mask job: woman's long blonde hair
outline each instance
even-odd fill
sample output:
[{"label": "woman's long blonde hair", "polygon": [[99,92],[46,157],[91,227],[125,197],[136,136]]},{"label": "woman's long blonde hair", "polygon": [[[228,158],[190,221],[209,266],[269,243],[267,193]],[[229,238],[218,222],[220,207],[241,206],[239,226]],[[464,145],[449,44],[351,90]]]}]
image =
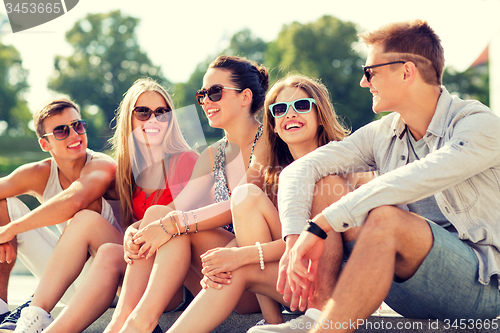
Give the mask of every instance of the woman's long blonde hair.
[{"label": "woman's long blonde hair", "polygon": [[268,107],[275,102],[278,95],[285,87],[299,88],[303,90],[308,96],[316,101],[316,105],[318,120],[318,127],[317,132],[318,146],[321,146],[331,141],[340,141],[351,132],[341,124],[330,100],[330,95],[325,85],[318,80],[300,75],[291,75],[277,81],[267,94],[264,107],[264,118],[265,132],[268,142],[270,151],[268,163],[263,171],[265,180],[264,189],[272,202],[276,205],[279,174],[285,167],[294,161],[287,144],[275,133],[275,120]]},{"label": "woman's long blonde hair", "polygon": [[118,164],[116,176],[116,188],[120,199],[121,207],[121,220],[123,226],[129,226],[133,221],[133,195],[137,187],[134,177],[133,169],[137,170],[138,156],[141,152],[136,145],[129,145],[129,138],[132,133],[132,116],[135,105],[139,96],[145,92],[155,92],[161,95],[164,99],[168,107],[172,109],[170,113],[170,119],[162,144],[162,149],[168,162],[171,157],[181,152],[190,151],[191,149],[182,134],[177,121],[172,99],[166,90],[157,82],[149,78],[144,78],[138,80],[129,88],[119,106],[116,113],[116,125],[114,134],[110,141],[115,158]]}]

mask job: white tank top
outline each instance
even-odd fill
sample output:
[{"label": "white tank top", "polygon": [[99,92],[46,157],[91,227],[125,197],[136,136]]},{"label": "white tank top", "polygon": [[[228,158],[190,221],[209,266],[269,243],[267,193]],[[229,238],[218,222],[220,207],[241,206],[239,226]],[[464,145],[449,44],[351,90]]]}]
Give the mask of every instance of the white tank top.
[{"label": "white tank top", "polygon": [[[50,199],[63,191],[62,187],[59,180],[58,173],[58,168],[56,162],[52,157],[51,162],[51,168],[50,175],[45,188],[42,199],[44,202]],[[102,197],[102,208],[101,215],[122,233],[122,230],[115,217],[112,208],[108,202]],[[87,148],[87,158],[85,164],[89,163],[92,159],[94,155],[93,151]],[[62,233],[67,223],[67,221],[61,223],[56,225],[59,231]]]}]

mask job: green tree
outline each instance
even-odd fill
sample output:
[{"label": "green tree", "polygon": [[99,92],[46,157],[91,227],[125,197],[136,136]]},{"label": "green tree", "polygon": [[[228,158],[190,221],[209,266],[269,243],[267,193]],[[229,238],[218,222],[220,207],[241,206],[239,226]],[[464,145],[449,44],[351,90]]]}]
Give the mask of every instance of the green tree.
[{"label": "green tree", "polygon": [[243,56],[260,64],[262,64],[264,60],[265,53],[267,49],[267,43],[261,39],[257,37],[255,37],[249,29],[245,29],[235,34],[231,39],[229,47],[221,53],[227,55]]},{"label": "green tree", "polygon": [[473,99],[478,100],[484,104],[489,106],[489,66],[488,63],[470,68],[462,72],[457,72],[453,67],[447,67],[443,74],[443,83],[449,92],[457,95],[463,99]]},{"label": "green tree", "polygon": [[89,133],[90,146],[99,148],[111,134],[110,124],[114,117],[117,108],[124,94],[134,81],[142,77],[147,76],[159,80],[165,87],[171,84],[162,77],[160,68],[152,64],[146,53],[142,52],[138,43],[135,32],[139,19],[124,15],[118,10],[105,14],[89,14],[84,19],[77,21],[71,30],[66,33],[66,40],[74,47],[74,52],[70,57],[56,56],[54,64],[55,72],[49,83],[49,88],[68,95],[78,103],[83,109],[83,117],[90,122]]},{"label": "green tree", "polygon": [[[27,78],[28,72],[22,67],[22,60],[19,53],[15,47],[0,42],[0,128],[0,134],[8,129],[7,133],[14,135],[25,135],[32,132],[27,130],[27,126],[32,117],[23,94],[28,87]],[[0,16],[0,23],[4,18]]]},{"label": "green tree", "polygon": [[[182,107],[195,104],[197,109],[198,115],[205,138],[209,141],[213,141],[214,139],[218,139],[222,137],[223,133],[222,129],[212,128],[209,124],[202,107],[197,104],[195,97],[196,91],[202,87],[203,83],[203,77],[210,63],[214,59],[207,59],[199,64],[186,83],[178,83],[174,85],[173,90],[174,94],[173,95],[174,102],[177,107]],[[182,122],[187,120],[178,118],[179,122],[182,127]]]},{"label": "green tree", "polygon": [[373,118],[371,103],[371,96],[368,90],[360,87],[359,82],[362,76],[361,67],[365,62],[353,48],[358,40],[356,26],[350,22],[344,22],[332,16],[323,16],[315,22],[306,24],[295,22],[284,26],[276,40],[269,43],[265,57],[265,64],[270,68],[273,81],[286,75],[290,71],[321,79],[330,91],[333,104],[338,114],[346,117],[345,122],[355,130],[365,124],[369,123]]}]

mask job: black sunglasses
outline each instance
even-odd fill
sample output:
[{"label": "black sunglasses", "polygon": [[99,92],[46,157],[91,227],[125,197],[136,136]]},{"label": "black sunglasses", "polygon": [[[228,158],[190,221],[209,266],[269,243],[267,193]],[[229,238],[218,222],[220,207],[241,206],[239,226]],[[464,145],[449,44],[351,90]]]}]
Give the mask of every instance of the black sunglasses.
[{"label": "black sunglasses", "polygon": [[388,65],[400,63],[403,64],[407,62],[405,61],[395,61],[391,62],[368,66],[362,66],[364,74],[364,75],[369,83],[370,82],[372,75],[371,69]]},{"label": "black sunglasses", "polygon": [[67,138],[69,136],[70,132],[70,128],[73,128],[77,134],[81,135],[86,133],[87,128],[87,124],[86,121],[82,120],[77,120],[68,125],[61,125],[57,126],[54,128],[52,133],[49,133],[42,135],[42,138],[51,135],[53,135],[55,139],[59,140],[63,140]]},{"label": "black sunglasses", "polygon": [[172,110],[168,107],[159,107],[155,110],[154,111],[149,108],[150,107],[143,106],[139,106],[134,108],[133,113],[137,120],[141,121],[145,121],[149,120],[152,114],[154,113],[156,119],[160,122],[167,122],[170,118],[162,115],[169,114]]},{"label": "black sunglasses", "polygon": [[242,89],[229,87],[226,87],[219,84],[215,84],[217,85],[214,85],[208,89],[202,89],[197,91],[196,94],[196,99],[199,105],[203,105],[204,103],[203,101],[206,95],[213,102],[217,102],[221,100],[222,96],[222,91],[225,89],[235,90],[238,91],[242,91]]}]

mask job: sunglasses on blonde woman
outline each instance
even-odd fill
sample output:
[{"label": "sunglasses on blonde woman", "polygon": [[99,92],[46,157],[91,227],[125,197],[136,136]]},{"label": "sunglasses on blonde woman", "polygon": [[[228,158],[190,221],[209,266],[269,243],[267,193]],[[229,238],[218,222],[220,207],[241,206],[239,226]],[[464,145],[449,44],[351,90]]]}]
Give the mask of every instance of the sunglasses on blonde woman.
[{"label": "sunglasses on blonde woman", "polygon": [[223,85],[217,84],[207,89],[202,89],[197,91],[196,94],[196,99],[199,105],[203,105],[204,103],[203,101],[206,95],[208,97],[210,101],[215,102],[216,102],[220,101],[222,97],[222,93],[224,89],[234,90],[238,91],[242,91],[242,89],[222,86]]},{"label": "sunglasses on blonde woman", "polygon": [[52,135],[55,139],[60,141],[65,139],[69,136],[70,132],[70,128],[73,128],[77,134],[81,135],[86,133],[87,128],[87,124],[86,121],[82,120],[78,120],[73,122],[68,125],[66,124],[57,126],[54,128],[52,133],[49,133],[42,135],[42,138],[48,136]]},{"label": "sunglasses on blonde woman", "polygon": [[163,115],[169,114],[172,110],[168,107],[158,107],[157,109],[153,110],[152,110],[148,107],[144,106],[134,107],[133,113],[137,120],[141,121],[145,121],[149,120],[152,114],[154,113],[156,119],[160,122],[167,122],[169,117]]}]

